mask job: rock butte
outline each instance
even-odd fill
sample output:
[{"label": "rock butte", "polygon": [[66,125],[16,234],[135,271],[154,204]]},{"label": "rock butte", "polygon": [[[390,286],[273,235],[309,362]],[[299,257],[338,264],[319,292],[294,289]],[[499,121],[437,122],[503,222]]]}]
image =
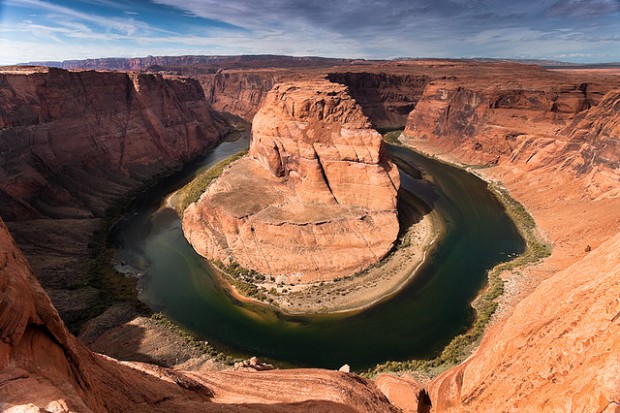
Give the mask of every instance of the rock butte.
[{"label": "rock butte", "polygon": [[[487,179],[501,181],[530,212],[553,248],[552,256],[532,267],[505,274],[507,293],[501,300],[502,313],[471,358],[424,385],[408,379],[378,378],[377,383],[393,404],[404,410],[429,411],[419,388],[426,388],[434,412],[575,411],[617,412],[620,405],[620,338],[619,291],[620,262],[619,129],[620,78],[603,71],[549,71],[532,65],[430,60],[352,65],[315,69],[224,70],[220,72],[192,67],[207,93],[176,107],[183,109],[177,121],[193,123],[187,109],[195,105],[204,107],[204,95],[217,108],[226,107],[250,120],[276,79],[339,77],[375,124],[407,124],[406,144],[458,163],[488,166],[476,171]],[[16,411],[189,411],[394,411],[371,382],[343,373],[314,370],[256,372],[186,372],[136,364],[130,366],[92,353],[68,332],[4,226],[0,229],[0,409]],[[47,69],[28,69],[34,72],[2,75],[0,113],[4,122],[0,128],[1,152],[20,153],[27,161],[15,163],[3,157],[0,167],[9,179],[0,180],[0,185],[11,185],[11,203],[0,204],[0,215],[20,214],[8,224],[40,278],[67,288],[67,279],[56,277],[61,272],[41,264],[40,256],[53,254],[76,261],[87,254],[83,245],[96,224],[80,225],[81,238],[46,238],[56,234],[74,233],[81,220],[50,220],[32,200],[42,180],[18,179],[35,171],[49,172],[32,154],[58,152],[64,140],[85,145],[74,149],[77,156],[85,148],[102,150],[106,147],[78,139],[77,128],[67,128],[54,139],[32,141],[30,131],[46,124],[47,98],[65,96],[64,111],[55,126],[71,125],[67,111],[86,107],[71,102],[81,95],[80,81],[87,90],[114,78],[122,86],[110,101],[124,103],[124,93],[132,88],[127,75],[89,72],[79,75],[55,70],[46,80]],[[73,180],[49,180],[43,187],[83,196],[84,189]],[[75,94],[66,96],[53,87],[59,74],[75,83],[66,84]],[[99,173],[118,173],[118,163],[110,162]],[[175,87],[167,83],[159,96],[175,96]],[[156,111],[143,118],[161,121],[163,114]],[[117,133],[108,112],[102,122]],[[99,87],[94,96],[105,96],[110,87]],[[71,158],[86,164],[97,156]],[[110,199],[128,187],[115,186]],[[153,104],[156,92],[142,102]],[[139,134],[147,143],[153,135]],[[29,220],[27,212],[41,212]],[[400,113],[408,105],[412,113]],[[22,128],[28,118],[31,126]]]},{"label": "rock butte", "polygon": [[183,227],[186,237],[198,252],[209,259],[228,265],[235,263],[265,275],[286,276],[290,282],[309,282],[351,275],[377,262],[389,252],[398,234],[397,195],[400,184],[397,168],[387,159],[380,134],[371,128],[370,122],[344,86],[326,81],[277,84],[267,96],[261,108],[254,118],[249,155],[231,165],[184,214]]}]

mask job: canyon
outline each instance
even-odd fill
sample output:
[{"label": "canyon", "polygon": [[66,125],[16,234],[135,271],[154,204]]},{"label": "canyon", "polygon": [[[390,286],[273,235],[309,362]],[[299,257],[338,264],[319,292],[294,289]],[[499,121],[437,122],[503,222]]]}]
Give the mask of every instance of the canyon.
[{"label": "canyon", "polygon": [[[3,225],[0,229],[0,325],[3,340],[0,350],[2,408],[111,411],[134,410],[246,409],[250,411],[390,411],[422,411],[432,405],[433,411],[617,411],[620,404],[620,360],[614,350],[619,346],[620,198],[618,135],[620,76],[590,71],[549,71],[536,66],[496,62],[422,60],[350,64],[340,67],[225,69],[215,74],[197,75],[197,80],[148,74],[69,72],[52,69],[11,69],[0,75],[0,146],[2,174],[0,214],[52,299],[61,287],[72,293],[90,287],[71,282],[80,261],[89,254],[85,245],[111,202],[168,168],[175,167],[216,142],[228,123],[210,108],[222,107],[249,120],[269,98],[273,84],[295,77],[328,79],[345,85],[375,127],[405,127],[400,143],[461,166],[504,188],[529,211],[552,250],[551,256],[534,265],[503,273],[506,288],[498,313],[472,357],[431,380],[419,383],[410,378],[377,378],[377,385],[392,403],[369,381],[350,374],[315,370],[279,370],[263,373],[170,370],[141,364],[121,363],[92,353],[69,333]],[[95,184],[83,186],[80,174],[87,174]],[[97,107],[87,104],[94,96],[104,100]],[[91,299],[75,295],[71,301],[83,304]],[[124,126],[134,127],[134,134],[123,134]]]},{"label": "canyon", "polygon": [[93,249],[91,235],[105,223],[110,211],[133,193],[149,185],[154,178],[182,165],[215,145],[230,127],[228,121],[209,107],[198,81],[139,74],[85,72],[69,72],[65,70],[21,67],[4,70],[0,75],[0,211],[42,283],[65,320],[70,323],[84,320],[84,314],[94,315],[109,299],[106,291],[94,285],[92,272],[84,269]]},{"label": "canyon", "polygon": [[227,266],[235,263],[264,275],[286,279],[293,283],[329,280],[354,274],[378,262],[391,250],[399,231],[396,203],[400,182],[397,168],[387,159],[381,136],[370,127],[370,123],[343,86],[324,81],[310,83],[292,82],[278,84],[271,89],[262,107],[253,118],[252,137],[248,156],[230,165],[196,202],[186,209],[183,216],[183,228],[188,240],[201,255]]}]

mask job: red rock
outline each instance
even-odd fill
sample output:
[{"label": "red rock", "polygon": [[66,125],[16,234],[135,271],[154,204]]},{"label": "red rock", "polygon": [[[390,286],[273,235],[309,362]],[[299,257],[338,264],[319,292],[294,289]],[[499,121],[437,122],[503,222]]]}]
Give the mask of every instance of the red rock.
[{"label": "red rock", "polygon": [[615,350],[620,348],[620,335],[618,331],[618,298],[620,294],[620,235],[616,235],[574,265],[544,281],[533,293],[517,305],[513,314],[490,334],[475,354],[462,365],[450,370],[433,381],[429,388],[434,411],[475,412],[483,410],[492,411],[602,411],[618,404],[620,400],[620,358]]},{"label": "red rock", "polygon": [[423,386],[413,379],[402,377],[398,377],[386,374],[380,374],[375,380],[376,385],[392,404],[402,410],[403,413],[417,413],[426,411],[430,411],[430,405],[428,405],[428,397]]},{"label": "red rock", "polygon": [[207,258],[227,264],[235,263],[263,274],[300,277],[303,282],[329,279],[352,274],[378,261],[389,252],[398,233],[396,198],[400,183],[397,169],[385,156],[380,135],[371,128],[368,120],[343,86],[323,81],[322,82],[281,84],[274,87],[254,120],[249,157],[233,164],[207,190],[200,200],[184,211],[183,226],[186,237],[198,252]]},{"label": "red rock", "polygon": [[316,369],[258,372],[181,372],[139,363],[123,364],[90,352],[83,344],[69,333],[51,303],[50,299],[38,283],[21,252],[17,249],[4,224],[0,220],[0,250],[6,253],[3,264],[0,268],[0,410],[21,411],[168,412],[173,411],[196,412],[305,412],[397,412],[371,382],[356,376],[330,371]]}]

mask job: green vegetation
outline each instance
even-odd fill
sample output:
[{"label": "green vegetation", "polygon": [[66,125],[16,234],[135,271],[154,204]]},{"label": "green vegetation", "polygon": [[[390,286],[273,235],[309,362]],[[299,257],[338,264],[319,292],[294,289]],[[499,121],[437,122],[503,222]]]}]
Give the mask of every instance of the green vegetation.
[{"label": "green vegetation", "polygon": [[250,269],[246,269],[234,262],[226,267],[221,261],[213,264],[227,280],[241,295],[261,301],[266,302],[273,299],[272,297],[268,297],[265,290],[255,284],[257,282],[265,281],[266,276]]},{"label": "green vegetation", "polygon": [[197,201],[204,192],[210,183],[215,179],[220,176],[226,166],[246,155],[249,150],[243,150],[221,161],[198,176],[182,188],[176,192],[178,199],[175,206],[176,211],[182,216],[185,209],[192,203]]},{"label": "green vegetation", "polygon": [[179,336],[188,344],[193,348],[201,355],[207,355],[215,360],[232,366],[236,360],[229,356],[219,352],[208,343],[209,342],[199,340],[190,332],[184,329],[161,313],[153,313],[150,318],[159,325],[165,328]]},{"label": "green vegetation", "polygon": [[390,361],[376,366],[364,374],[367,376],[373,376],[379,373],[386,372],[416,371],[422,374],[432,377],[465,360],[479,343],[486,327],[498,307],[496,300],[504,293],[504,283],[500,275],[505,271],[512,271],[535,263],[551,254],[550,247],[539,240],[535,230],[535,221],[523,206],[510,196],[507,190],[495,184],[490,184],[489,189],[494,192],[505,207],[507,213],[516,224],[526,241],[526,249],[523,254],[508,262],[502,263],[493,268],[488,275],[487,285],[475,301],[473,305],[476,310],[476,318],[471,328],[454,338],[437,357],[429,360],[411,360],[400,362]]},{"label": "green vegetation", "polygon": [[384,141],[389,144],[397,146],[402,146],[401,142],[398,139],[401,134],[403,131],[402,127],[397,129],[390,129],[386,130],[378,129],[376,130],[382,133]]}]

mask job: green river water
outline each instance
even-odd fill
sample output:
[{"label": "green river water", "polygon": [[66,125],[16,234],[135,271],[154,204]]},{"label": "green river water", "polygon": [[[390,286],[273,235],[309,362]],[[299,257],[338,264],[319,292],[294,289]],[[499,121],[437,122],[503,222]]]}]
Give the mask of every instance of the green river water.
[{"label": "green river water", "polygon": [[117,247],[117,259],[141,274],[139,298],[153,310],[161,312],[224,352],[242,357],[254,355],[287,365],[337,368],[347,362],[355,370],[366,369],[384,361],[433,357],[456,335],[467,329],[473,321],[474,313],[470,304],[485,283],[488,270],[524,250],[525,242],[497,199],[488,189],[485,182],[464,171],[425,157],[405,148],[389,146],[389,154],[397,163],[401,172],[402,189],[424,201],[442,222],[445,230],[412,282],[392,298],[367,310],[355,314],[305,317],[285,317],[267,308],[239,303],[224,293],[202,258],[195,253],[182,234],[180,221],[174,210],[162,207],[166,196],[190,180],[197,173],[248,146],[247,135],[235,141],[222,143],[204,158],[174,176],[164,180],[135,204],[115,230],[114,241]]}]

